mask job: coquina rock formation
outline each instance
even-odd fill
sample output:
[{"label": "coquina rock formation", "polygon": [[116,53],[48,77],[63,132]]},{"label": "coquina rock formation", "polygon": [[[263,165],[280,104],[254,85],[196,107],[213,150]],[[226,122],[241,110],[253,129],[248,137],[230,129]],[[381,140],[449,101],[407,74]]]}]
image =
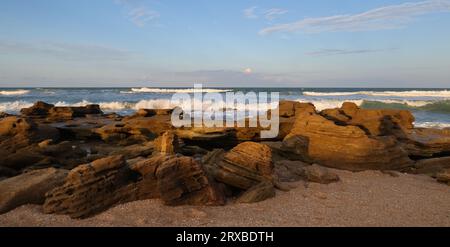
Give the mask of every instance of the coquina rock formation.
[{"label": "coquina rock formation", "polygon": [[442,183],[449,183],[450,155],[450,131],[445,129],[414,128],[414,116],[408,111],[384,109],[362,109],[352,103],[345,103],[342,107],[318,112],[312,104],[292,101],[283,101],[279,103],[280,131],[278,136],[269,140],[262,140],[259,134],[262,129],[258,127],[213,128],[185,126],[177,129],[171,123],[172,109],[142,109],[130,116],[102,112],[97,104],[83,107],[59,107],[42,102],[21,110],[21,115],[0,114],[0,214],[26,203],[41,204],[46,213],[65,214],[75,218],[89,217],[116,205],[136,200],[157,199],[168,205],[223,205],[229,203],[252,203],[276,197],[277,190],[289,190],[294,182],[330,184],[339,183],[340,179],[330,168],[354,171],[379,170],[386,172],[393,170],[418,174],[427,174]]}]

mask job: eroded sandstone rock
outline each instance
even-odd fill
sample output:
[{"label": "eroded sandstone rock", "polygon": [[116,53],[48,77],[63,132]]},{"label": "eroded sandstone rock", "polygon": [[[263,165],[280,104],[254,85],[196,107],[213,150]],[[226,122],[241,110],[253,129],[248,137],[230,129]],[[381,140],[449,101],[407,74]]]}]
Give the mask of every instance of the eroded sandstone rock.
[{"label": "eroded sandstone rock", "polygon": [[438,173],[437,172],[436,178],[438,182],[445,183],[449,185],[450,185],[450,169],[445,169],[443,170]]},{"label": "eroded sandstone rock", "polygon": [[184,204],[195,205],[223,205],[225,201],[223,195],[208,177],[202,168],[200,164],[190,157],[175,157],[165,161],[157,168],[156,173],[158,188],[161,198],[167,205],[180,205]]},{"label": "eroded sandstone rock", "polygon": [[103,114],[103,113],[100,108],[100,106],[96,104],[91,104],[93,105],[89,105],[77,107],[53,107],[49,109],[48,114],[48,118],[54,120],[66,120],[75,118],[80,117],[85,117],[88,115]]},{"label": "eroded sandstone rock", "polygon": [[290,134],[305,137],[308,141],[308,155],[316,162],[325,166],[356,171],[371,169],[374,170],[391,170],[400,169],[411,165],[412,162],[403,148],[399,144],[396,138],[392,136],[369,136],[366,131],[357,126],[349,125],[339,125],[332,121],[320,115],[307,113],[298,116],[294,126]]},{"label": "eroded sandstone rock", "polygon": [[274,186],[272,183],[264,182],[262,182],[256,185],[255,185],[247,190],[241,195],[237,198],[236,202],[241,203],[254,203],[263,201],[270,198],[275,197],[276,194]]},{"label": "eroded sandstone rock", "polygon": [[207,168],[215,179],[225,184],[238,188],[246,190],[261,182],[272,181],[273,166],[271,149],[267,145],[251,142],[246,142],[240,144],[222,156],[219,151],[216,151],[215,158],[210,158],[211,163],[207,164],[208,168]]},{"label": "eroded sandstone rock", "polygon": [[127,166],[123,156],[113,156],[104,158],[85,165],[81,165],[70,171],[63,185],[47,193],[45,202],[43,208],[45,213],[66,214],[74,218],[84,218],[96,214],[118,203],[132,200],[136,198],[135,173]]},{"label": "eroded sandstone rock", "polygon": [[99,105],[94,104],[90,105],[73,107],[74,106],[63,106],[65,107],[56,106],[41,101],[37,101],[32,107],[26,108],[21,109],[21,114],[25,116],[42,117],[47,117],[51,120],[56,120],[58,121],[63,120],[67,120],[72,119],[78,117],[84,117],[88,115],[95,114],[102,114],[102,112]]},{"label": "eroded sandstone rock", "polygon": [[304,176],[307,181],[312,182],[324,184],[328,184],[332,183],[337,182],[340,180],[338,175],[329,170],[328,168],[322,167],[316,164],[314,164],[310,166],[306,166],[302,168],[304,171]]},{"label": "eroded sandstone rock", "polygon": [[349,102],[345,102],[341,108],[333,109],[328,109],[321,112],[322,115],[331,120],[349,125],[358,126],[367,132],[368,134],[376,136],[394,134],[400,135],[402,131],[408,130],[413,128],[413,124],[415,120],[414,116],[409,111],[403,110],[379,109],[361,109],[356,104]]},{"label": "eroded sandstone rock", "polygon": [[436,176],[436,174],[445,169],[450,169],[450,157],[439,157],[441,158],[437,158],[418,160],[411,169],[410,172],[417,174],[427,174],[432,176]]},{"label": "eroded sandstone rock", "polygon": [[29,116],[47,116],[51,108],[55,107],[54,106],[53,104],[49,104],[41,101],[38,101],[32,106],[28,108],[24,108],[20,111],[22,115]]},{"label": "eroded sandstone rock", "polygon": [[0,213],[4,213],[17,207],[26,204],[40,204],[44,203],[46,193],[63,183],[68,171],[66,170],[51,168],[48,169],[36,170],[26,173],[1,181],[0,182]]},{"label": "eroded sandstone rock", "polygon": [[172,155],[180,152],[179,142],[178,138],[173,132],[169,131],[167,131],[160,136],[154,140],[154,150],[163,154],[168,155]]},{"label": "eroded sandstone rock", "polygon": [[0,166],[2,166],[19,171],[24,168],[35,164],[46,158],[46,156],[40,153],[38,143],[47,139],[59,140],[59,132],[57,129],[47,125],[37,124],[32,119],[21,117],[12,116],[0,119]]},{"label": "eroded sandstone rock", "polygon": [[279,182],[295,182],[305,178],[305,167],[310,166],[310,164],[299,161],[295,161],[283,160],[275,163],[274,168],[274,173],[276,177]]}]

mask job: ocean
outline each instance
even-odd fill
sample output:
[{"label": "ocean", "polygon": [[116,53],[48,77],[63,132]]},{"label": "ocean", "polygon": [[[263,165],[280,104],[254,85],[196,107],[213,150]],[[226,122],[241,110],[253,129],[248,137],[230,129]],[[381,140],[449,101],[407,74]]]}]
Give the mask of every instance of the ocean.
[{"label": "ocean", "polygon": [[[415,126],[420,127],[445,128],[450,126],[450,89],[417,89],[413,88],[405,89],[380,88],[374,89],[370,88],[203,88],[203,92],[212,92],[221,93],[241,91],[245,93],[250,91],[259,92],[279,92],[282,99],[313,103],[318,110],[339,107],[346,101],[353,102],[363,108],[381,108],[402,109],[411,110],[416,118]],[[0,88],[0,112],[17,113],[23,108],[31,106],[35,101],[42,101],[60,106],[65,106],[69,105],[78,106],[89,104],[99,104],[104,112],[114,112],[125,115],[130,114],[141,108],[169,108],[174,107],[170,101],[172,94],[177,92],[192,93],[193,88],[151,88],[143,87],[141,88]]]}]

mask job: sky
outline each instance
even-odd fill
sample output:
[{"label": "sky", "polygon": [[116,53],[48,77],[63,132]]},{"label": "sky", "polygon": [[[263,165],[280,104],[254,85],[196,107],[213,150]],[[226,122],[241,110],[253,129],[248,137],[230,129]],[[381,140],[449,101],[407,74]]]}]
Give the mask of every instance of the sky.
[{"label": "sky", "polygon": [[0,0],[0,87],[25,87],[52,86],[57,87],[106,86],[184,86],[191,87],[193,83],[222,87],[353,87],[450,87],[450,0],[373,0],[369,1],[353,0],[258,0],[232,0],[222,1],[200,0],[76,0],[71,1],[51,0]]}]

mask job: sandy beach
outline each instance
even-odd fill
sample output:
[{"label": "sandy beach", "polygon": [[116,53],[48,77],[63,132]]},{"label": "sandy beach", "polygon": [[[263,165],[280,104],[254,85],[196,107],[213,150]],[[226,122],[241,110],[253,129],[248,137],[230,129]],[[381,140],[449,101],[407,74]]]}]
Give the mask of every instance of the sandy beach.
[{"label": "sandy beach", "polygon": [[450,226],[450,187],[446,185],[437,183],[431,178],[423,175],[411,175],[398,173],[399,177],[375,171],[369,171],[357,173],[337,170],[332,170],[340,176],[341,182],[328,185],[313,183],[305,184],[300,182],[296,183],[298,187],[288,192],[277,191],[277,197],[258,203],[252,204],[229,204],[223,207],[191,206],[184,206],[174,207],[164,206],[160,200],[151,200],[137,201],[117,206],[93,217],[82,220],[74,220],[67,216],[43,214],[40,206],[34,205],[25,205],[0,216],[0,226],[7,226],[151,226],[301,226]]}]

